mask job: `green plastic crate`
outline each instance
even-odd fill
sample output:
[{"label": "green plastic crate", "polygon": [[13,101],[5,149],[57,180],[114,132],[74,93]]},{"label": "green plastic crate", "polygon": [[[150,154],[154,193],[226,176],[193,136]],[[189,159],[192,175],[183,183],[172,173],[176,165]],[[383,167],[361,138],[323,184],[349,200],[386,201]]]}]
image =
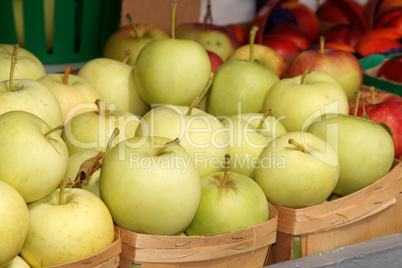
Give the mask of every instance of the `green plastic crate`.
[{"label": "green plastic crate", "polygon": [[[402,85],[374,77],[364,73],[368,69],[373,68],[380,65],[384,60],[392,58],[397,56],[402,55],[402,53],[398,53],[396,54],[391,54],[387,55],[381,54],[373,54],[369,56],[360,59],[359,62],[362,67],[363,71],[363,84],[368,86],[372,86],[379,89],[399,95],[402,95]],[[402,76],[402,69],[401,74]]]},{"label": "green plastic crate", "polygon": [[[22,7],[23,13],[23,23],[19,21],[24,27],[24,34],[25,44],[22,46],[34,54],[41,60],[43,64],[52,64],[78,62],[87,61],[94,58],[102,56],[103,45],[107,41],[108,37],[118,29],[120,20],[121,4],[122,0],[0,0],[0,43],[4,43],[13,44],[18,43],[16,27],[16,23],[13,10],[13,5],[19,2]],[[54,8],[54,21],[53,42],[47,48],[45,29],[45,16],[44,8],[47,4]]]}]

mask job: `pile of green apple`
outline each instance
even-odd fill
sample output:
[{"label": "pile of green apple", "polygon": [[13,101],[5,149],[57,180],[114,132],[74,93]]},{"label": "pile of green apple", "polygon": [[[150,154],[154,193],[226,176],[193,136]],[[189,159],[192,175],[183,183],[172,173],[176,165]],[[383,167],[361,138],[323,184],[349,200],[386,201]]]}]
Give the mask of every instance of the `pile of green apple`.
[{"label": "pile of green apple", "polygon": [[[317,205],[327,201],[333,195],[346,196],[378,180],[391,169],[394,159],[394,146],[390,129],[363,116],[349,115],[350,92],[332,72],[306,67],[302,73],[290,75],[292,61],[287,61],[269,47],[253,43],[258,26],[250,30],[250,43],[233,47],[227,35],[218,27],[182,27],[175,35],[174,16],[177,5],[172,3],[172,31],[169,36],[154,34],[146,40],[139,40],[146,27],[132,26],[116,33],[118,40],[104,47],[111,50],[117,43],[120,51],[121,59],[106,57],[90,60],[74,74],[68,65],[64,73],[46,74],[43,65],[32,53],[16,45],[0,44],[0,70],[9,72],[0,81],[0,212],[3,223],[0,228],[0,268],[20,259],[32,267],[56,265],[84,258],[105,248],[114,241],[114,225],[141,233],[164,235],[206,235],[233,231],[263,223],[269,219],[268,203],[294,208]],[[216,44],[221,52],[228,46],[223,63],[213,72],[211,56],[204,44]],[[128,31],[136,31],[135,42],[123,44]],[[318,60],[325,56],[322,50],[317,56]],[[202,42],[189,38],[202,36]],[[326,57],[325,64],[331,64],[331,57]],[[135,53],[133,44],[141,45]]]}]

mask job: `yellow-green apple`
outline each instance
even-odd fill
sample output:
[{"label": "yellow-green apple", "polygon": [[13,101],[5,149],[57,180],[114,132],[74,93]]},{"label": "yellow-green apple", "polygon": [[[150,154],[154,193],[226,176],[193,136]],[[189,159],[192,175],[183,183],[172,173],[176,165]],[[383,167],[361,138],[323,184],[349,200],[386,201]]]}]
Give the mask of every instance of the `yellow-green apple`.
[{"label": "yellow-green apple", "polygon": [[203,46],[207,50],[211,51],[215,53],[221,57],[223,61],[226,61],[233,52],[239,47],[239,43],[237,38],[234,34],[230,28],[225,25],[219,25],[207,23],[190,23],[182,24],[176,27],[175,36],[179,39],[193,40]]},{"label": "yellow-green apple", "polygon": [[208,83],[211,73],[211,62],[205,48],[193,40],[179,39],[175,37],[175,18],[176,2],[172,2],[172,9],[171,38],[160,39],[151,41],[143,48],[138,56],[134,69],[135,81],[140,95],[147,105],[158,104],[168,104],[184,106],[190,106],[195,96],[200,95]]},{"label": "yellow-green apple", "polygon": [[[67,66],[64,73],[65,74],[57,73],[48,74],[36,80],[43,84],[52,91],[58,100],[61,108],[63,119],[63,123],[64,125],[71,120],[71,116],[75,116],[82,113],[87,111],[96,109],[95,101],[101,98],[99,91],[90,83],[81,77],[75,74],[71,74],[72,66]],[[83,109],[79,110],[74,114],[69,113],[70,109],[75,109],[77,105],[91,103],[93,107],[90,109]],[[70,117],[66,117],[68,113]]]},{"label": "yellow-green apple", "polygon": [[133,137],[140,120],[138,116],[123,110],[119,110],[113,105],[106,106],[105,102],[98,100],[97,102],[98,109],[95,111],[89,111],[78,115],[72,118],[65,126],[61,136],[67,147],[70,155],[82,150],[92,149],[104,152],[108,144],[110,138],[115,128],[118,128],[120,133],[112,143],[112,146],[125,139]]},{"label": "yellow-green apple", "polygon": [[36,80],[30,79],[14,79],[13,63],[10,71],[11,76],[6,80],[0,82],[0,114],[13,110],[23,110],[37,115],[53,128],[63,124],[63,117],[60,105],[58,100],[52,91],[43,84]]},{"label": "yellow-green apple", "polygon": [[141,116],[149,110],[149,107],[140,96],[134,78],[134,67],[129,65],[122,61],[105,58],[96,58],[85,63],[76,74],[94,86],[99,92],[102,100],[106,102],[106,105],[113,104],[120,110],[124,110],[133,114]]},{"label": "yellow-green apple", "polygon": [[285,67],[286,63],[283,57],[278,54],[275,50],[265,45],[261,44],[246,44],[236,49],[230,56],[227,60],[234,59],[239,59],[250,60],[250,52],[251,46],[253,46],[252,51],[253,49],[253,60],[265,67],[269,70],[273,71],[280,78]]},{"label": "yellow-green apple", "polygon": [[265,114],[257,113],[246,113],[234,115],[233,116],[222,119],[222,123],[229,131],[230,139],[229,150],[229,154],[231,157],[231,163],[229,167],[229,170],[236,173],[242,174],[254,179],[254,174],[255,166],[258,161],[259,155],[266,144],[276,137],[286,132],[285,127],[281,124],[280,119],[276,119],[269,112]]},{"label": "yellow-green apple", "polygon": [[114,226],[112,217],[108,209],[102,200],[92,193],[86,190],[77,188],[62,188],[56,189],[44,198],[28,204],[29,214],[29,227],[26,240],[20,254],[32,267],[45,267],[57,265],[79,260],[101,252],[114,242]]},{"label": "yellow-green apple", "polygon": [[106,58],[122,61],[125,56],[125,50],[128,49],[132,52],[128,57],[127,64],[134,66],[138,55],[142,48],[148,43],[152,40],[170,37],[168,33],[156,26],[151,24],[141,23],[134,24],[129,14],[126,16],[129,21],[129,25],[126,25],[122,27],[115,32],[109,37],[104,45],[103,50],[102,56]]},{"label": "yellow-green apple", "polygon": [[[263,223],[269,219],[269,210],[267,201],[264,193],[260,186],[253,180],[245,175],[228,171],[229,163],[224,166],[224,171],[216,172],[201,178],[201,196],[200,203],[193,221],[186,231],[186,235],[209,235],[236,231]],[[226,158],[231,158],[227,154]]]},{"label": "yellow-green apple", "polygon": [[333,49],[324,49],[324,39],[321,37],[321,45],[320,49],[305,50],[295,55],[288,60],[284,71],[283,72],[283,78],[290,78],[302,74],[305,70],[326,72],[336,78],[343,88],[349,100],[353,99],[355,91],[359,90],[363,81],[363,74],[362,67],[356,57],[352,54],[343,50]]},{"label": "yellow-green apple", "polygon": [[306,71],[301,75],[290,78],[283,78],[272,86],[263,100],[262,113],[272,109],[273,115],[278,118],[283,116],[285,118],[281,121],[288,132],[297,131],[301,131],[315,119],[325,112],[330,112],[344,114],[348,114],[349,110],[349,104],[348,99],[344,90],[337,80],[329,74],[321,71],[314,71],[310,72]]},{"label": "yellow-green apple", "polygon": [[208,92],[206,107],[207,112],[216,116],[231,116],[240,113],[259,113],[261,110],[263,99],[270,88],[275,82],[279,81],[279,77],[274,70],[265,67],[257,61],[254,61],[254,39],[259,27],[255,26],[250,29],[250,40],[248,48],[248,55],[247,59],[235,58],[230,59],[225,62],[219,67],[214,75],[214,80],[211,88]]},{"label": "yellow-green apple", "polygon": [[25,200],[17,190],[12,186],[4,181],[0,180],[0,213],[1,217],[0,232],[0,267],[6,267],[17,257],[23,246],[28,232],[29,222],[29,212]]},{"label": "yellow-green apple", "polygon": [[57,128],[51,128],[45,121],[33,114],[25,111],[11,111],[0,115],[0,180],[7,182],[17,190],[23,197],[27,203],[40,199],[52,192],[58,186],[64,175],[67,169],[68,161],[68,151],[64,142],[56,131]]},{"label": "yellow-green apple", "polygon": [[5,268],[31,268],[31,267],[21,256],[17,255],[9,264],[4,267]]},{"label": "yellow-green apple", "polygon": [[286,133],[273,139],[261,152],[255,172],[255,181],[260,185],[264,192],[268,201],[274,204],[286,207],[295,208],[301,208],[316,205],[324,202],[331,194],[337,185],[340,173],[340,166],[336,150],[326,141],[318,136],[307,132],[296,131]]},{"label": "yellow-green apple", "polygon": [[340,167],[340,176],[339,181],[333,193],[342,196],[348,195],[365,187],[384,176],[391,169],[394,159],[394,147],[392,138],[389,132],[382,126],[369,119],[360,117],[342,114],[334,114],[328,113],[324,114],[308,127],[306,131],[324,139],[337,151]]},{"label": "yellow-green apple", "polygon": [[225,62],[218,68],[214,75],[214,81],[211,88],[208,93],[206,111],[215,116],[231,116],[240,113],[260,113],[265,96],[270,89],[272,85],[279,81],[279,77],[273,72],[252,60],[233,59]]},{"label": "yellow-green apple", "polygon": [[17,45],[5,44],[0,44],[0,81],[8,80],[10,76],[10,60],[13,56],[16,57],[17,61],[14,72],[14,78],[19,79],[31,79],[35,80],[42,76],[46,75],[46,71],[44,66],[42,62],[32,53],[28,50],[24,48]]},{"label": "yellow-green apple", "polygon": [[101,197],[109,209],[117,226],[140,233],[164,235],[179,235],[189,226],[194,217],[200,201],[201,189],[200,177],[195,166],[194,161],[187,151],[180,144],[178,139],[171,140],[167,138],[154,136],[152,137],[136,137],[122,141],[108,152],[103,159],[100,177],[100,189]]},{"label": "yellow-green apple", "polygon": [[138,137],[149,137],[156,136],[165,137],[171,139],[179,138],[181,146],[186,149],[193,158],[198,171],[201,177],[221,169],[221,163],[223,162],[224,156],[228,152],[229,138],[229,134],[220,121],[216,117],[205,112],[193,106],[181,106],[165,105],[156,107],[151,110],[142,118],[135,134]]},{"label": "yellow-green apple", "polygon": [[[401,158],[402,154],[402,97],[398,95],[386,92],[375,92],[373,87],[370,92],[366,91],[362,92],[362,97],[365,101],[364,111],[363,109],[363,100],[359,100],[359,104],[357,108],[356,116],[361,117],[363,116],[363,110],[369,119],[377,123],[385,123],[390,129],[392,133],[392,137],[394,144],[395,154],[395,158]],[[354,99],[350,103],[349,115],[354,115],[356,106]]]},{"label": "yellow-green apple", "polygon": [[[88,182],[81,183],[81,188],[89,191],[100,197],[99,182],[100,172],[100,168],[94,171],[92,170],[93,166],[90,167],[86,166],[81,166],[86,164],[88,160],[98,161],[101,166],[101,160],[104,154],[100,151],[95,149],[85,149],[87,150],[78,151],[70,155],[69,158],[68,167],[64,177],[73,181],[74,181],[78,175],[80,177],[82,172],[88,171],[92,173],[89,174]],[[87,176],[86,172],[84,175]]]}]

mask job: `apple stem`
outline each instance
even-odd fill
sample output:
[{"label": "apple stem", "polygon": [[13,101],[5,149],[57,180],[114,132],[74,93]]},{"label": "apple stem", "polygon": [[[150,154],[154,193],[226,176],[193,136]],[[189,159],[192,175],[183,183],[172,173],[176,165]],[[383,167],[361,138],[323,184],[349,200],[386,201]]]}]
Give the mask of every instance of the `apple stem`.
[{"label": "apple stem", "polygon": [[171,15],[172,13],[171,22],[171,39],[175,39],[175,20],[177,4],[176,0],[173,0],[171,5],[172,9]]},{"label": "apple stem", "polygon": [[324,36],[320,36],[319,40],[320,42],[320,50],[321,54],[324,54],[325,50],[325,38]]},{"label": "apple stem", "polygon": [[64,84],[67,85],[68,85],[68,77],[72,70],[72,67],[71,66],[67,66],[65,69],[64,76]]},{"label": "apple stem", "polygon": [[354,117],[357,117],[358,108],[360,99],[360,95],[361,95],[360,91],[356,91],[355,94],[355,104],[354,113]]},{"label": "apple stem", "polygon": [[17,52],[18,47],[19,49],[19,44],[17,43],[15,44],[13,44],[13,54],[12,55],[16,57],[17,55],[16,56]]},{"label": "apple stem", "polygon": [[304,84],[305,80],[305,78],[309,72],[308,68],[307,70],[304,71],[301,78],[300,84]]},{"label": "apple stem", "polygon": [[375,90],[373,86],[372,86],[368,89],[370,89],[371,102],[372,104],[376,104],[375,97]]},{"label": "apple stem", "polygon": [[95,102],[96,105],[98,109],[98,114],[101,116],[105,116],[106,112],[105,111],[105,102],[99,99],[98,98]]},{"label": "apple stem", "polygon": [[254,53],[253,53],[255,37],[257,32],[259,29],[260,28],[256,25],[254,25],[250,31],[250,43],[249,41],[250,47],[250,62],[253,62],[254,60]]},{"label": "apple stem", "polygon": [[63,179],[61,182],[60,186],[59,187],[60,190],[59,195],[59,205],[64,205],[64,191],[66,187],[66,181]]},{"label": "apple stem", "polygon": [[304,153],[309,153],[304,146],[293,139],[289,139],[288,143],[293,145],[297,147],[297,149],[303,152]]},{"label": "apple stem", "polygon": [[199,102],[200,96],[195,96],[195,99],[194,97],[193,101],[189,107],[189,108],[186,114],[188,116],[190,116],[193,109]]},{"label": "apple stem", "polygon": [[202,92],[199,98],[197,103],[196,103],[194,107],[198,107],[198,106],[205,97],[207,94],[212,85],[214,76],[214,73],[211,72],[209,80],[206,86]]},{"label": "apple stem", "polygon": [[230,176],[230,172],[229,174],[228,170],[230,166],[230,156],[229,154],[225,154],[224,172],[223,178],[222,180],[222,184],[220,185],[225,185],[227,181],[229,176]]},{"label": "apple stem", "polygon": [[211,5],[210,0],[208,0],[206,12],[203,19],[203,25],[201,26],[205,27],[207,23],[207,20],[210,19],[212,23],[212,18]]},{"label": "apple stem", "polygon": [[134,32],[136,38],[139,38],[140,37],[138,31],[138,30],[134,23],[133,22],[132,18],[130,14],[127,14],[126,17],[128,20]]},{"label": "apple stem", "polygon": [[131,50],[129,49],[125,49],[125,55],[123,59],[123,63],[127,64],[130,56],[131,54]]},{"label": "apple stem", "polygon": [[51,129],[44,134],[45,137],[54,132],[59,130],[63,130],[64,129],[64,125],[60,125],[56,127]]},{"label": "apple stem", "polygon": [[158,156],[164,152],[167,148],[175,144],[179,144],[180,143],[180,139],[178,138],[175,139],[166,143],[161,147],[157,149],[157,150],[154,154],[154,156]]},{"label": "apple stem", "polygon": [[9,78],[9,84],[8,91],[14,91],[13,86],[13,79],[14,75],[15,65],[17,61],[17,58],[14,56],[11,57],[11,62]]},{"label": "apple stem", "polygon": [[112,144],[116,137],[120,134],[120,130],[117,128],[115,128],[112,133],[110,137],[106,148],[105,151],[104,155],[105,155],[109,152],[112,147]]},{"label": "apple stem", "polygon": [[263,116],[257,128],[257,133],[261,133],[264,123],[267,117],[272,115],[272,109],[269,109]]}]

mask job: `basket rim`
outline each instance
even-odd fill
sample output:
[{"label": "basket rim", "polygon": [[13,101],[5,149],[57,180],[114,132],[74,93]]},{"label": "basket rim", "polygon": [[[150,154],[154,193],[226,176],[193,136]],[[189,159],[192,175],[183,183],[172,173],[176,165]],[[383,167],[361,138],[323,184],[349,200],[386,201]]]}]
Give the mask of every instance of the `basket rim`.
[{"label": "basket rim", "polygon": [[272,204],[268,203],[270,212],[269,220],[263,223],[236,231],[211,235],[195,236],[177,236],[146,234],[138,233],[125,229],[115,225],[115,229],[122,239],[122,252],[121,257],[131,260],[136,263],[148,262],[173,263],[210,260],[245,253],[252,253],[256,250],[266,247],[267,252],[269,246],[276,242],[276,238],[278,222],[278,212]]},{"label": "basket rim", "polygon": [[385,175],[371,184],[355,192],[343,197],[321,204],[309,207],[295,209],[274,205],[277,210],[279,215],[278,220],[278,231],[295,235],[311,233],[335,228],[352,223],[365,218],[385,209],[396,202],[396,196],[402,193],[402,178],[400,175],[402,171],[402,163],[399,159],[394,159],[393,165],[390,171]]}]

